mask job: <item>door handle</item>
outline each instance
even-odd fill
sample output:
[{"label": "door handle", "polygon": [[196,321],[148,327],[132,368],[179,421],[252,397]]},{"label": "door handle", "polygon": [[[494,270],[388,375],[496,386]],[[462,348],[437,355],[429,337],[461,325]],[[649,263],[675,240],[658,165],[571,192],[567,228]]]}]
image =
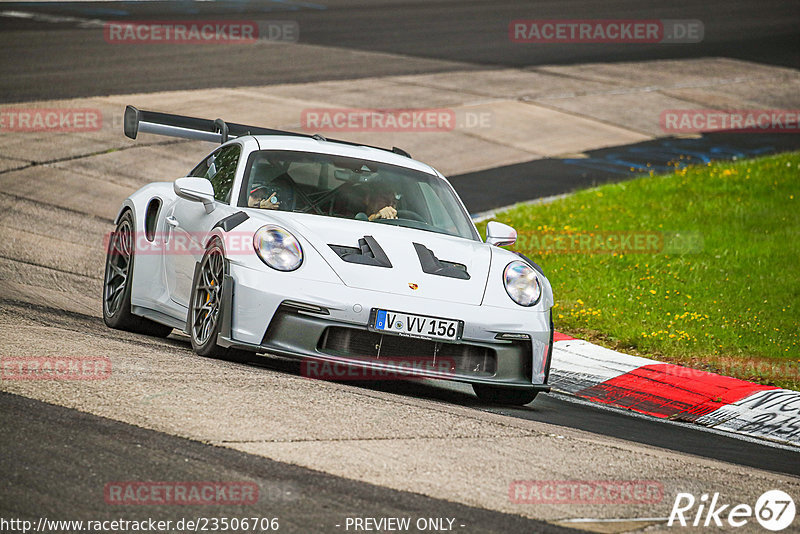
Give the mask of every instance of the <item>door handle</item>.
[{"label": "door handle", "polygon": [[179,223],[177,219],[173,216],[169,216],[165,218],[166,223],[173,227],[178,227]]}]

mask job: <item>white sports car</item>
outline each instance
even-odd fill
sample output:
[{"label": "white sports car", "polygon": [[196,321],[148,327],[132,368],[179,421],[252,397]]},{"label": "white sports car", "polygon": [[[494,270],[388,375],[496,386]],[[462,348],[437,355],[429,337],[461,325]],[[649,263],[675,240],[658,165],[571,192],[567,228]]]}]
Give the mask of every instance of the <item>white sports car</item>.
[{"label": "white sports car", "polygon": [[263,353],[300,358],[315,372],[337,366],[356,371],[347,377],[410,376],[470,382],[479,398],[489,402],[520,405],[530,403],[539,391],[546,391],[552,347],[552,288],[540,268],[526,257],[498,247],[513,244],[517,233],[506,225],[490,221],[485,244],[454,189],[440,173],[399,149],[385,150],[321,137],[140,110],[128,105],[125,112],[125,134],[132,138],[144,132],[222,143],[182,179],[147,184],[124,201],[108,243],[103,296],[104,321],[110,327],[164,337],[176,328],[187,333],[197,354],[232,359]]}]

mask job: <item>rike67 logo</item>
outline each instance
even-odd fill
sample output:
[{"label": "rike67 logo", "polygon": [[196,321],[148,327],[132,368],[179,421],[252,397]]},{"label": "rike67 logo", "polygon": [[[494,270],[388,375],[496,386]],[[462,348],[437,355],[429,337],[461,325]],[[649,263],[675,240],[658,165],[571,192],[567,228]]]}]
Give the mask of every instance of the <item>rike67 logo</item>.
[{"label": "rike67 logo", "polygon": [[753,506],[746,504],[723,504],[719,498],[719,493],[714,493],[709,500],[709,494],[702,494],[698,500],[691,493],[678,493],[668,520],[667,526],[720,527],[741,527],[747,524],[754,518],[764,528],[771,531],[781,531],[792,525],[796,514],[795,504],[791,496],[780,490],[770,490],[761,495]]}]

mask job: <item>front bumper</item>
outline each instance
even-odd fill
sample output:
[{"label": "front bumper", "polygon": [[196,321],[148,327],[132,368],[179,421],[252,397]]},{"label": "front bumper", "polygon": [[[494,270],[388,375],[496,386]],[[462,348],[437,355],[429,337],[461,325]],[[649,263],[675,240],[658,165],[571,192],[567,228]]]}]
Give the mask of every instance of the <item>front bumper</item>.
[{"label": "front bumper", "polygon": [[[222,346],[325,362],[345,363],[350,366],[380,370],[406,372],[408,360],[426,365],[414,365],[413,376],[526,389],[550,390],[546,385],[552,348],[552,330],[550,326],[550,312],[526,308],[510,309],[471,305],[351,288],[340,284],[303,280],[232,265],[225,281],[222,324],[217,343]],[[372,308],[393,309],[413,313],[464,320],[463,336],[457,343],[437,342],[374,332],[367,329]],[[528,339],[500,340],[496,336],[509,333],[526,335]],[[270,279],[280,279],[280,285],[269,284]]]}]

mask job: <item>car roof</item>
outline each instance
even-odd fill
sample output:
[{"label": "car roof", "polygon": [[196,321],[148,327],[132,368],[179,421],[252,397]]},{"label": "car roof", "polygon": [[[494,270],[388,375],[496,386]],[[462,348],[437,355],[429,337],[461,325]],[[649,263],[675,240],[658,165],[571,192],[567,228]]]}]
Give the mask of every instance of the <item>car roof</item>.
[{"label": "car roof", "polygon": [[284,150],[319,153],[363,159],[399,166],[439,176],[441,175],[432,167],[424,163],[388,150],[381,149],[359,145],[353,145],[308,137],[273,135],[256,135],[252,136],[258,143],[261,150]]}]

